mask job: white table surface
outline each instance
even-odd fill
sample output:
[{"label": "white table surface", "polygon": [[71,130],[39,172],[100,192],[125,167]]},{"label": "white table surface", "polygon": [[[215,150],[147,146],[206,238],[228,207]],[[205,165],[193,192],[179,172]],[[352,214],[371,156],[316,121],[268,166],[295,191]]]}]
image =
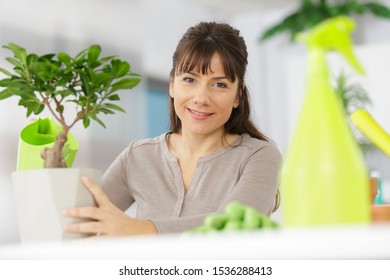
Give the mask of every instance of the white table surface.
[{"label": "white table surface", "polygon": [[58,243],[49,242],[29,244],[10,244],[0,246],[0,259],[12,260],[17,259],[55,259],[60,260],[73,259],[123,259],[152,260],[161,259],[172,260],[176,259],[191,260],[217,259],[221,260],[234,259],[326,259],[383,259],[390,260],[390,223],[364,226],[354,226],[331,228],[285,229],[244,232],[214,234],[184,235],[169,235],[134,237],[97,240],[70,241]]}]

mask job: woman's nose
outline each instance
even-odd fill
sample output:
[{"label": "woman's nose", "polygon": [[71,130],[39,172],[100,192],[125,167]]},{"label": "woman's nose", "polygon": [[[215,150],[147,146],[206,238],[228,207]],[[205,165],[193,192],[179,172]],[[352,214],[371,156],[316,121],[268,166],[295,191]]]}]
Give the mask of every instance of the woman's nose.
[{"label": "woman's nose", "polygon": [[207,87],[208,86],[201,86],[196,90],[193,101],[198,105],[208,105],[210,104],[210,100],[209,91]]}]

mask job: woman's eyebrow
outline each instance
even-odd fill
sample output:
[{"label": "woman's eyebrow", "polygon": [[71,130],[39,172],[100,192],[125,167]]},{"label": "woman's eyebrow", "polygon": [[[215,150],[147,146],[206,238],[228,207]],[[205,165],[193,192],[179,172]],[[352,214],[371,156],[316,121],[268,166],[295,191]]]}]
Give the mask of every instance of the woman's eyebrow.
[{"label": "woman's eyebrow", "polygon": [[[232,79],[231,79],[227,76],[218,76],[216,77],[212,77],[212,80],[220,80],[224,79],[228,80],[228,81],[233,83]],[[194,76],[198,78],[201,76],[199,73],[191,71],[187,71],[182,73],[179,75],[185,74],[189,74]]]},{"label": "woman's eyebrow", "polygon": [[192,75],[196,77],[200,77],[200,74],[197,73],[192,71],[189,71],[185,73]]},{"label": "woman's eyebrow", "polygon": [[[230,81],[232,80],[227,76],[218,76],[216,77],[212,77],[212,80],[217,80],[226,79]],[[201,75],[195,72],[189,71],[188,74],[190,74],[196,77],[198,77]]]},{"label": "woman's eyebrow", "polygon": [[231,83],[231,79],[229,77],[225,76],[217,76],[219,77],[214,77],[211,79],[215,80],[226,79],[230,81]]}]

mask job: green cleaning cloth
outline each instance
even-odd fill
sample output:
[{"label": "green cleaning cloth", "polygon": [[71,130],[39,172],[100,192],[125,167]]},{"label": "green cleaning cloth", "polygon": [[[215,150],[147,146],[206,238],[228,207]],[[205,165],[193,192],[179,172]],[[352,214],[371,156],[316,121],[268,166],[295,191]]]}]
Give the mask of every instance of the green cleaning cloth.
[{"label": "green cleaning cloth", "polygon": [[209,214],[204,220],[204,224],[185,233],[201,233],[225,231],[252,230],[270,228],[274,229],[280,227],[278,223],[272,220],[267,216],[259,212],[254,208],[238,202],[234,201],[228,204],[224,210],[224,213],[216,214]]}]

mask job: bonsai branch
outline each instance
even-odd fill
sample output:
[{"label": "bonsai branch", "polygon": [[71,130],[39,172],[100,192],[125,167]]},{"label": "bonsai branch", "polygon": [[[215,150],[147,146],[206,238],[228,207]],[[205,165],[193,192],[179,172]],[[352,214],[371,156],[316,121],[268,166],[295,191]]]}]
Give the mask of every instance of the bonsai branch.
[{"label": "bonsai branch", "polygon": [[63,148],[67,140],[67,136],[68,130],[62,130],[57,136],[54,144],[52,148],[46,148],[42,150],[41,155],[41,156],[44,160],[44,167],[47,168],[66,168],[66,165],[63,156]]}]

